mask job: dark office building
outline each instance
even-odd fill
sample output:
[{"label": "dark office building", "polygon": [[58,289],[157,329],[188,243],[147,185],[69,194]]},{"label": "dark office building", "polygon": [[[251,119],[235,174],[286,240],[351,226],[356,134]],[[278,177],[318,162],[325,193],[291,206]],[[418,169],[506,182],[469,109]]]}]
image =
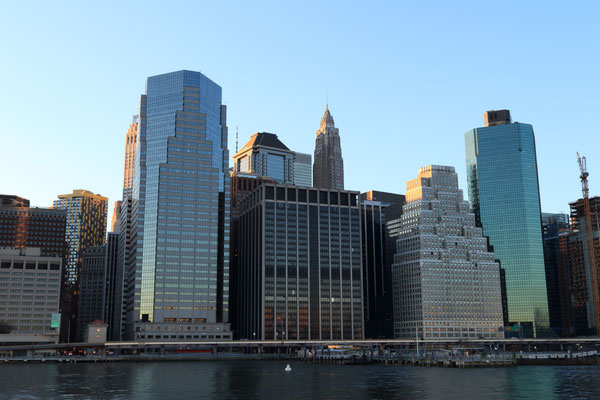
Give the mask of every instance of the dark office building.
[{"label": "dark office building", "polygon": [[120,236],[118,233],[109,232],[107,238],[105,264],[105,285],[104,298],[105,298],[103,310],[104,316],[102,321],[108,324],[107,338],[110,340],[120,340],[120,323],[122,316],[122,290],[119,286],[122,282],[118,275],[119,240]]},{"label": "dark office building", "polygon": [[361,221],[363,274],[365,337],[370,338],[376,338],[380,337],[393,338],[393,308],[391,267],[395,250],[395,236],[390,236],[387,226],[388,219],[398,219],[401,215],[405,197],[398,194],[374,191],[370,191],[361,194]]},{"label": "dark office building", "polygon": [[24,248],[29,247],[40,248],[42,256],[59,256],[64,258],[67,247],[65,239],[66,219],[67,215],[65,210],[50,209],[46,208],[29,207],[29,200],[16,196],[0,195],[0,247]]},{"label": "dark office building", "polygon": [[238,316],[238,301],[237,297],[238,291],[239,272],[237,267],[239,252],[238,244],[239,210],[238,206],[240,201],[248,194],[264,183],[276,183],[271,178],[250,173],[238,172],[231,172],[230,191],[230,203],[231,207],[230,212],[230,259],[229,263],[230,267],[230,317],[231,329],[237,339],[239,335],[237,326]]},{"label": "dark office building", "polygon": [[106,258],[106,246],[96,246],[87,248],[82,251],[82,265],[80,279],[79,312],[77,320],[77,337],[79,341],[83,341],[87,325],[92,321],[104,319],[104,312],[106,280],[105,260]]},{"label": "dark office building", "polygon": [[286,185],[264,184],[244,198],[240,204],[239,229],[239,305],[239,329],[241,338],[270,340],[277,339],[363,339],[362,273],[360,223],[360,207],[358,201],[358,192],[306,188]]},{"label": "dark office building", "polygon": [[571,307],[569,288],[570,281],[569,276],[569,268],[568,251],[569,237],[571,233],[569,226],[569,217],[565,214],[558,214],[542,213],[542,229],[544,245],[544,255],[547,291],[549,310],[550,326],[553,332],[562,337],[572,336]]}]

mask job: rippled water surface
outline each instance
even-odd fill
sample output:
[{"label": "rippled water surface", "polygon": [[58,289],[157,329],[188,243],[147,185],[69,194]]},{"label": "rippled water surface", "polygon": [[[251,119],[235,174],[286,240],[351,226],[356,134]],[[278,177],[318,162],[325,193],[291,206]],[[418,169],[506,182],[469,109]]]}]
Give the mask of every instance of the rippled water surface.
[{"label": "rippled water surface", "polygon": [[232,399],[448,399],[548,399],[557,398],[600,399],[600,367],[528,367],[473,369],[451,369],[395,366],[349,366],[315,365],[292,362],[292,372],[284,372],[285,362],[271,361],[186,361],[180,362],[168,362],[128,363],[0,365],[0,398],[15,399],[61,398],[68,399],[201,399],[205,398]]}]

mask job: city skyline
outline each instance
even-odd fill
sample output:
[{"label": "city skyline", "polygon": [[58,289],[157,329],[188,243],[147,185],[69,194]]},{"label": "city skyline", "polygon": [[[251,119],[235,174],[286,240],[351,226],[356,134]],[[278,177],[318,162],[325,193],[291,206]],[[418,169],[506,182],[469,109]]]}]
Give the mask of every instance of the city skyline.
[{"label": "city skyline", "polygon": [[[135,101],[147,76],[182,69],[199,69],[223,86],[230,127],[238,126],[242,142],[258,131],[276,132],[289,147],[301,152],[312,153],[315,128],[327,99],[344,138],[345,186],[352,191],[374,189],[400,193],[415,167],[432,163],[456,166],[462,190],[467,188],[461,133],[478,124],[486,110],[510,108],[516,121],[526,121],[536,127],[542,211],[568,212],[568,203],[580,197],[575,151],[585,154],[589,160],[591,195],[600,193],[600,186],[595,184],[598,139],[588,129],[587,115],[594,115],[598,83],[591,71],[597,60],[596,25],[585,20],[593,15],[597,4],[568,8],[507,5],[511,14],[518,13],[528,24],[502,18],[491,18],[489,8],[476,6],[468,16],[443,5],[435,13],[423,6],[389,6],[386,13],[354,7],[343,10],[335,5],[324,5],[324,13],[338,11],[351,22],[347,25],[336,21],[338,31],[327,35],[323,27],[311,32],[288,22],[314,14],[315,4],[270,10],[276,26],[249,29],[248,22],[262,10],[226,9],[235,25],[219,45],[228,48],[227,54],[212,45],[200,52],[183,50],[192,43],[186,39],[172,50],[169,34],[157,42],[157,51],[165,51],[170,61],[146,58],[120,63],[131,51],[130,43],[121,39],[133,33],[140,21],[99,36],[100,26],[83,24],[91,17],[91,8],[38,7],[53,25],[39,42],[31,42],[32,35],[16,35],[4,54],[12,60],[0,81],[10,95],[2,99],[3,118],[2,137],[7,146],[2,168],[17,162],[24,137],[33,141],[31,163],[18,175],[6,177],[2,191],[29,198],[32,205],[49,207],[57,194],[83,188],[109,197],[110,206],[120,198],[124,135],[136,110]],[[283,57],[272,65],[262,62],[243,71],[233,59],[256,62],[284,44],[295,51],[281,50]],[[383,18],[376,31],[359,35],[349,28],[363,11],[367,23]],[[47,67],[32,74],[30,56],[21,53],[23,47],[48,60]],[[256,44],[245,49],[237,41],[236,33],[249,32],[249,39],[267,45],[253,56]],[[418,146],[420,134],[433,136],[438,146],[426,151]],[[315,66],[302,59],[320,58],[332,51],[338,56],[331,62]],[[123,5],[120,16],[104,16],[110,25],[117,25],[132,10]],[[488,51],[500,38],[508,44],[505,56]],[[157,10],[150,6],[141,10],[143,19],[154,22],[158,17]],[[494,65],[468,64],[468,58],[493,57]],[[69,155],[42,166],[43,154]],[[33,100],[17,89],[35,85],[37,90]],[[48,29],[39,12],[26,19]],[[18,33],[29,26],[28,22],[19,27],[8,23],[2,28]],[[106,50],[105,60],[94,66],[96,49]],[[393,164],[398,178],[393,180],[377,171],[388,170]],[[18,16],[29,10],[8,5],[7,12]],[[36,118],[30,118],[27,101],[40,108]],[[208,4],[203,11],[215,16],[222,11]],[[387,59],[382,63],[373,59],[385,47]],[[424,27],[410,21],[426,15]],[[206,27],[199,27],[202,34],[217,22],[208,21]],[[552,28],[560,23],[566,29],[560,34]],[[228,148],[233,151],[235,138],[230,134]],[[71,37],[72,29],[81,30],[81,37]],[[371,159],[369,164],[359,163],[365,154]],[[297,79],[290,78],[300,70],[307,71]],[[478,29],[486,33],[480,38],[471,31]],[[65,66],[62,58],[72,58],[71,65]],[[281,38],[270,35],[280,28]],[[580,16],[578,25],[573,24],[574,15]],[[396,15],[401,23],[396,24],[390,15]],[[81,53],[81,57],[70,57],[73,51]],[[426,28],[441,25],[428,34]],[[378,112],[384,117],[372,118]]]}]

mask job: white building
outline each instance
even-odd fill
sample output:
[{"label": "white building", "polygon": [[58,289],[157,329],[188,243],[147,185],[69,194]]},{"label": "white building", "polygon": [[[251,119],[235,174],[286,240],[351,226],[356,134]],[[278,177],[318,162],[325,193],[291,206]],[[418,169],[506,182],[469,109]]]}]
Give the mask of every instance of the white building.
[{"label": "white building", "polygon": [[426,339],[481,338],[503,338],[502,302],[499,264],[494,261],[494,253],[487,250],[487,238],[482,236],[482,229],[475,226],[475,217],[469,210],[469,205],[458,186],[458,178],[453,167],[433,165],[421,168],[417,178],[407,183],[406,202],[403,208],[397,245],[397,249],[392,268],[394,304],[394,335],[398,338],[413,338],[417,335]]}]

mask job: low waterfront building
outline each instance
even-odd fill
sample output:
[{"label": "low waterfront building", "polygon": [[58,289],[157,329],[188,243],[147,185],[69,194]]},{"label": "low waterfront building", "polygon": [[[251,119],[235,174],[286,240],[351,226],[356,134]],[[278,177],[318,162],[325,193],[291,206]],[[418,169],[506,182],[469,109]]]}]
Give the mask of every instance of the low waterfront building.
[{"label": "low waterfront building", "polygon": [[37,334],[54,337],[57,343],[60,326],[59,304],[61,287],[62,258],[57,256],[42,256],[40,248],[24,248],[20,249],[0,248],[0,321],[6,322],[11,328],[11,334],[30,335]]},{"label": "low waterfront building", "polygon": [[239,230],[238,300],[239,308],[239,328],[241,338],[268,340],[284,339],[295,340],[362,339],[364,335],[363,318],[361,243],[360,228],[360,210],[358,192],[309,188],[265,183],[244,198],[240,203]]},{"label": "low waterfront building", "polygon": [[407,183],[406,200],[403,210],[397,242],[397,251],[392,269],[394,301],[394,325],[395,337],[410,339],[416,336],[427,339],[503,338],[502,302],[499,264],[494,261],[494,253],[488,250],[487,240],[482,234],[482,229],[475,226],[475,215],[469,212],[469,203],[463,199],[463,193],[458,187],[458,178],[453,167],[431,165],[420,169],[418,177]]}]

